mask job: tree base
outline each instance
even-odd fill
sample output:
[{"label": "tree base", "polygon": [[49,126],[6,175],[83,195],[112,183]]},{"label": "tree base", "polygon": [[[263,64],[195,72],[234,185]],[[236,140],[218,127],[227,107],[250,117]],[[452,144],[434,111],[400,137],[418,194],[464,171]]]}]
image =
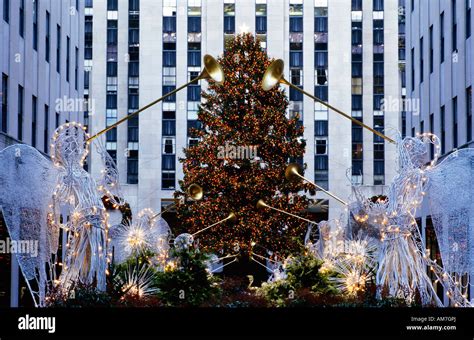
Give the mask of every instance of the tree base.
[{"label": "tree base", "polygon": [[[244,278],[252,275],[253,279],[252,286],[260,286],[262,282],[266,282],[270,275],[266,269],[254,261],[249,258],[248,255],[243,255],[238,258],[238,261],[228,265],[229,266],[224,267],[222,275],[225,277],[235,277]],[[233,260],[226,260],[225,264]]]}]

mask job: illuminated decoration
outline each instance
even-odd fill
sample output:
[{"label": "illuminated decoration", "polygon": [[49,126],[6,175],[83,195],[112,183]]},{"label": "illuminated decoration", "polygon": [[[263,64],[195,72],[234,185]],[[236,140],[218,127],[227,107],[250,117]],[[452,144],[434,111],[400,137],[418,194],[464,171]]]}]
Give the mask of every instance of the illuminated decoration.
[{"label": "illuminated decoration", "polygon": [[122,263],[131,257],[137,257],[151,251],[154,255],[155,266],[162,267],[168,258],[169,242],[171,235],[171,231],[166,221],[162,218],[156,219],[153,210],[149,209],[143,209],[133,221],[129,221],[114,228],[111,232],[111,244],[113,248],[115,263]]},{"label": "illuminated decoration", "polygon": [[[252,240],[268,248],[288,254],[299,248],[296,240],[304,235],[307,223],[287,215],[269,210],[255,210],[255,204],[260,198],[273,207],[304,217],[310,200],[300,192],[315,190],[306,183],[287,182],[284,172],[290,158],[294,160],[304,157],[303,127],[297,125],[298,117],[286,118],[288,101],[282,88],[264,92],[260,85],[264,71],[271,63],[265,51],[261,49],[259,41],[250,34],[239,35],[227,46],[224,55],[217,60],[226,75],[222,87],[210,82],[206,92],[202,94],[203,101],[198,112],[198,118],[205,128],[191,132],[201,139],[197,144],[186,149],[182,160],[184,177],[180,185],[182,189],[174,194],[176,198],[181,197],[191,183],[198,183],[204,188],[205,196],[201,201],[185,204],[180,201],[177,205],[177,217],[183,232],[192,234],[208,226],[210,221],[221,220],[221,212],[232,211],[239,217],[236,224],[207,230],[199,235],[199,247],[206,252],[234,253],[237,248],[240,253],[249,255]],[[221,158],[218,149],[227,145],[248,147],[255,146],[256,157],[240,157],[236,154],[228,153]]]},{"label": "illuminated decoration", "polygon": [[[66,254],[59,279],[62,288],[66,290],[78,281],[87,284],[96,283],[97,289],[105,291],[107,262],[110,258],[107,249],[108,226],[106,210],[104,206],[96,183],[87,172],[83,169],[84,161],[89,151],[88,135],[85,131],[85,127],[78,123],[67,123],[58,127],[53,136],[53,141],[51,145],[51,157],[54,164],[59,170],[58,183],[52,195],[52,206],[50,212],[50,222],[52,230],[64,229],[67,240],[66,247]],[[65,210],[70,218],[67,222],[61,220],[61,214]],[[109,181],[110,185],[114,181]]]},{"label": "illuminated decoration", "polygon": [[[48,294],[53,285],[66,291],[74,284],[80,281],[87,284],[95,284],[100,291],[105,289],[106,266],[112,256],[107,251],[108,215],[102,202],[102,197],[116,206],[122,203],[118,175],[115,165],[101,147],[96,145],[104,163],[101,179],[97,183],[82,167],[89,151],[88,136],[82,124],[72,122],[60,126],[54,133],[51,145],[51,162],[35,149],[25,145],[14,145],[1,151],[2,166],[0,170],[0,187],[2,193],[13,193],[2,195],[6,201],[0,199],[0,204],[12,240],[29,240],[38,244],[37,256],[17,254],[19,265],[32,295],[35,305],[40,307],[44,306]],[[65,242],[65,255],[60,263],[58,253],[61,228]]]},{"label": "illuminated decoration", "polygon": [[191,247],[194,241],[194,236],[188,233],[184,233],[177,236],[174,241],[174,245],[176,249],[180,251],[183,250],[187,249]]},{"label": "illuminated decoration", "polygon": [[126,202],[124,201],[123,196],[120,185],[119,175],[117,167],[114,161],[111,157],[109,153],[106,149],[101,139],[96,139],[94,144],[95,144],[97,153],[100,155],[104,167],[101,171],[101,176],[98,181],[98,189],[107,200],[107,203],[114,209],[119,209],[125,206]]},{"label": "illuminated decoration", "polygon": [[149,108],[160,102],[166,98],[176,93],[190,85],[199,81],[203,79],[210,80],[212,79],[215,84],[218,85],[222,84],[224,81],[224,73],[221,67],[217,61],[211,56],[206,54],[203,59],[204,68],[199,76],[191,80],[187,83],[179,87],[148,104],[134,112],[126,115],[115,123],[100,131],[91,137],[88,138],[88,142],[115,128],[119,125]]},{"label": "illuminated decoration", "polygon": [[115,280],[117,280],[116,284],[120,286],[123,293],[122,299],[129,297],[136,297],[141,298],[149,296],[155,293],[157,289],[152,287],[153,277],[153,271],[147,265],[143,265],[138,268],[134,266],[128,266],[124,273]]},{"label": "illuminated decoration", "polygon": [[367,129],[382,138],[383,138],[391,143],[395,143],[395,141],[372,128],[366,125],[359,120],[358,120],[318,98],[305,91],[299,87],[291,83],[284,78],[284,64],[283,60],[279,59],[272,62],[268,67],[262,79],[261,84],[262,90],[269,91],[274,88],[280,83],[288,86],[300,92],[326,107],[350,120],[354,123],[359,125],[366,129]]},{"label": "illuminated decoration", "polygon": [[[32,243],[33,247],[37,247],[35,252],[11,254],[17,258],[20,268],[33,299],[35,306],[40,307],[44,306],[49,284],[58,277],[50,277],[56,272],[51,273],[48,268],[55,260],[51,258],[51,254],[56,254],[58,250],[59,228],[51,228],[47,220],[51,218],[48,212],[52,199],[51,195],[56,185],[56,181],[59,175],[59,170],[45,157],[37,150],[30,146],[21,144],[10,146],[0,151],[0,207],[11,241]],[[6,276],[1,279],[6,280]]]},{"label": "illuminated decoration", "polygon": [[[374,201],[366,199],[355,186],[356,202],[350,207],[355,222],[353,227],[380,240],[376,281],[380,290],[385,289],[392,296],[402,297],[412,302],[418,293],[424,305],[435,304],[439,306],[444,305],[434,289],[432,280],[427,273],[427,268],[441,285],[454,306],[470,306],[465,289],[460,283],[459,277],[466,274],[472,274],[472,244],[470,250],[467,245],[474,237],[469,235],[466,215],[462,215],[469,207],[472,188],[469,184],[473,174],[470,162],[473,150],[469,149],[455,152],[444,161],[437,164],[440,146],[439,140],[434,134],[426,133],[415,137],[407,137],[397,143],[400,169],[391,184],[386,198]],[[417,210],[428,195],[436,233],[440,244],[443,267],[430,258],[415,218]],[[431,162],[428,157],[430,143],[436,151]],[[454,250],[459,241],[465,248]],[[457,253],[454,262],[448,259],[454,259],[453,252]]]}]

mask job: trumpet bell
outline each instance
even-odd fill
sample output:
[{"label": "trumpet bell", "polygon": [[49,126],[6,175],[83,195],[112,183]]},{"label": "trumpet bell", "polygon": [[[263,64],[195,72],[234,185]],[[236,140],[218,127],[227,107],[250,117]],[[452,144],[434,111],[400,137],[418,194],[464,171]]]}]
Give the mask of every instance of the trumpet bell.
[{"label": "trumpet bell", "polygon": [[232,223],[236,223],[237,219],[237,217],[234,212],[231,212],[228,216],[227,218],[228,222]]},{"label": "trumpet bell", "polygon": [[204,79],[212,79],[219,85],[223,83],[225,78],[224,73],[222,68],[215,58],[210,55],[206,54],[203,59],[204,65],[204,69],[201,74],[201,78]]},{"label": "trumpet bell", "polygon": [[188,194],[193,200],[198,201],[202,199],[203,195],[203,191],[202,187],[197,184],[191,184],[188,188],[187,193],[188,191]]},{"label": "trumpet bell", "polygon": [[268,207],[266,203],[261,199],[257,202],[256,207],[258,208],[256,209],[261,209],[261,210],[266,208]]},{"label": "trumpet bell", "polygon": [[301,177],[302,170],[299,164],[293,163],[292,163],[288,165],[285,171],[285,175],[286,179],[290,181],[294,181],[299,180],[300,175]]},{"label": "trumpet bell", "polygon": [[265,72],[265,73],[262,80],[261,85],[264,91],[267,91],[271,89],[277,85],[283,78],[284,68],[284,64],[283,60],[279,59],[273,61],[270,65]]}]

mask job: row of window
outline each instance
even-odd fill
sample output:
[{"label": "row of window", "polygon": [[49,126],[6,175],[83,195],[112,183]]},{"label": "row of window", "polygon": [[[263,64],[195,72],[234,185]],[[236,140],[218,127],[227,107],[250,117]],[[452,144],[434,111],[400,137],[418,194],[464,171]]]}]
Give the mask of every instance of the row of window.
[{"label": "row of window", "polygon": [[[139,1],[134,1],[134,3],[129,6],[129,16],[128,21],[129,25],[128,50],[129,59],[128,76],[128,110],[129,114],[139,109],[139,46],[140,24]],[[135,115],[127,121],[128,127],[127,139],[128,143],[127,152],[127,184],[137,184],[139,180],[139,168],[138,164],[139,160],[139,152],[138,148],[139,142],[139,115]]]},{"label": "row of window", "polygon": [[[161,185],[162,189],[175,189],[176,184],[176,157],[174,148],[176,135],[176,95],[170,95],[163,101],[169,104],[163,105],[162,118],[162,135],[170,137],[163,140],[162,159],[162,181]],[[163,39],[163,82],[162,93],[165,94],[175,90],[176,86],[176,0],[168,0],[163,5],[163,35],[169,35],[171,39]],[[188,12],[188,32],[195,33],[200,32],[200,17],[189,16]]]},{"label": "row of window", "polygon": [[[465,109],[466,119],[466,124],[464,125],[466,129],[466,142],[472,142],[472,136],[473,122],[472,118],[473,110],[472,85],[466,89],[466,105]],[[452,114],[452,148],[457,148],[459,142],[458,131],[459,127],[458,110],[458,97],[456,96],[451,100]],[[441,154],[445,154],[446,150],[446,110],[444,104],[440,109],[440,132]],[[432,113],[429,118],[429,125],[430,131],[435,131],[434,122],[434,114]],[[420,123],[420,133],[424,133],[424,122],[423,119]],[[412,127],[411,135],[415,137],[415,127]],[[430,153],[432,159],[434,156],[433,148]]]},{"label": "row of window", "polygon": [[[452,45],[451,48],[453,55],[453,61],[456,56],[458,48],[458,33],[457,20],[458,20],[456,8],[456,0],[452,0],[451,9],[451,20],[452,28],[451,26],[452,37],[451,41]],[[439,47],[440,55],[440,63],[445,62],[445,14],[444,10],[440,15]],[[433,24],[429,28],[428,54],[429,60],[429,71],[431,74],[434,70],[434,55],[435,45],[434,41]],[[419,81],[421,84],[424,80],[424,65],[425,51],[424,47],[425,41],[423,35],[419,42]],[[471,35],[471,0],[465,0],[465,36],[467,40]],[[414,91],[415,87],[415,47],[411,47],[411,90]]]},{"label": "row of window", "polygon": [[[315,55],[315,60],[314,64],[315,70],[315,82],[314,95],[318,98],[324,101],[328,102],[328,17],[327,2],[321,2],[314,10],[315,16],[314,20],[315,24]],[[329,174],[328,151],[328,125],[327,108],[318,103],[315,103],[315,146],[314,175],[315,183],[327,190],[329,189]],[[292,18],[297,19],[294,24],[296,30],[302,21],[301,18]]]},{"label": "row of window", "polygon": [[[118,19],[107,19],[106,37],[107,57],[107,74],[113,75],[116,70],[116,63],[118,60]],[[113,76],[107,76],[106,93],[106,126],[108,127],[117,122],[117,79]],[[114,161],[117,162],[117,129],[116,127],[106,132],[106,148],[109,154]],[[107,0],[107,11],[118,11],[118,0]]]},{"label": "row of window", "polygon": [[[2,106],[0,114],[0,131],[8,134],[8,109],[9,105],[8,101],[9,91],[9,78],[6,74],[2,73]],[[17,97],[18,101],[17,122],[17,137],[19,141],[23,140],[25,103],[24,86],[18,85]],[[32,126],[31,124],[31,145],[36,148],[37,146],[38,99],[36,95],[32,95],[31,100]],[[49,151],[49,116],[50,114],[49,105],[44,104],[43,109],[43,151],[47,154]],[[58,112],[56,112],[55,128],[57,128],[60,124],[60,116]]]},{"label": "row of window", "polygon": [[[32,0],[33,5],[32,20],[33,29],[32,30],[32,41],[33,49],[37,51],[38,47],[38,21],[39,15],[38,4],[38,0]],[[49,63],[50,61],[51,35],[51,21],[49,12],[45,10],[45,38],[44,42],[45,48],[45,61]],[[62,37],[61,30],[61,26],[58,24],[56,28],[56,71],[61,74],[61,41]],[[25,30],[25,0],[20,0],[19,7],[19,35],[24,38]],[[66,81],[70,82],[70,57],[71,49],[70,38],[68,35],[66,38]],[[3,18],[8,24],[10,17],[10,0],[3,0]],[[74,70],[75,76],[74,80],[75,82],[75,89],[78,90],[78,53],[79,49],[75,46],[75,66]]]}]

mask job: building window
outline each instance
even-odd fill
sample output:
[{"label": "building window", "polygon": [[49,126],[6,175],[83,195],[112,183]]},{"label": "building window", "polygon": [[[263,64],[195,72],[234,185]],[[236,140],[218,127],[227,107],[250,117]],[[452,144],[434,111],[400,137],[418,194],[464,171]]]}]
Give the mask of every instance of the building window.
[{"label": "building window", "polygon": [[162,189],[166,190],[171,189],[175,189],[175,181],[176,175],[174,171],[163,171],[162,174]]},{"label": "building window", "polygon": [[443,63],[445,59],[445,43],[444,24],[444,12],[442,12],[440,16],[440,57],[441,63]]},{"label": "building window", "polygon": [[168,51],[164,50],[163,53],[163,67],[176,67],[176,51]]},{"label": "building window", "polygon": [[2,99],[2,107],[0,123],[0,130],[5,133],[7,133],[8,113],[8,77],[6,74],[2,73],[2,91],[1,95]]},{"label": "building window", "polygon": [[107,45],[117,45],[118,41],[118,21],[116,20],[107,20]]},{"label": "building window", "polygon": [[384,172],[385,174],[384,161],[382,160],[375,160],[374,163],[374,185],[384,185]]},{"label": "building window", "polygon": [[188,16],[201,16],[201,0],[188,0]]},{"label": "building window", "polygon": [[328,153],[328,149],[327,138],[316,138],[315,141],[315,151],[316,155],[327,155]]},{"label": "building window", "polygon": [[466,33],[466,39],[470,37],[471,35],[471,14],[472,0],[465,0],[465,19],[466,29],[465,27]]},{"label": "building window", "polygon": [[411,50],[411,91],[413,92],[415,89],[415,55],[415,51],[413,47]]},{"label": "building window", "polygon": [[140,10],[140,0],[129,0],[129,12],[136,12]]},{"label": "building window", "polygon": [[315,180],[316,184],[322,187],[323,189],[328,190],[328,156],[326,155],[316,155],[315,158]]},{"label": "building window", "polygon": [[118,9],[118,0],[107,0],[107,10],[110,11],[117,11]]},{"label": "building window", "polygon": [[138,177],[139,171],[139,167],[138,150],[130,150],[128,155],[127,164],[127,183],[130,184],[137,184],[139,179]]},{"label": "building window", "polygon": [[79,50],[76,46],[75,49],[75,69],[74,73],[75,85],[75,89],[77,92],[78,88],[78,84],[79,66]]},{"label": "building window", "polygon": [[353,11],[362,11],[362,0],[352,0],[351,9]]},{"label": "building window", "polygon": [[473,105],[472,90],[472,86],[470,86],[470,87],[466,89],[466,107],[467,121],[466,125],[467,133],[467,142],[470,142],[472,139],[472,128],[473,130],[472,121]]},{"label": "building window", "polygon": [[456,0],[452,0],[452,25],[452,50],[453,52],[457,51],[457,17],[456,4]]},{"label": "building window", "polygon": [[10,0],[3,0],[3,20],[8,23],[9,23],[10,9]]},{"label": "building window", "polygon": [[383,11],[384,9],[384,0],[373,0],[373,11]]},{"label": "building window", "polygon": [[315,123],[315,136],[328,136],[328,121],[326,120],[316,120]]},{"label": "building window", "polygon": [[24,37],[24,0],[20,0],[19,9],[19,33],[21,37]]},{"label": "building window", "polygon": [[256,7],[256,33],[259,34],[265,34],[267,31],[267,6],[266,1],[257,0]]},{"label": "building window", "polygon": [[457,116],[458,112],[457,97],[454,97],[452,101],[452,105],[453,133],[453,148],[457,148],[458,144],[458,121]]},{"label": "building window", "polygon": [[303,52],[301,51],[290,51],[290,67],[303,67]]},{"label": "building window", "polygon": [[32,0],[33,2],[33,49],[36,50],[37,50],[38,34],[38,1],[40,0]]},{"label": "building window", "polygon": [[235,4],[234,0],[226,0],[224,3],[224,33],[227,34],[231,34],[235,33]]},{"label": "building window", "polygon": [[[433,133],[434,129],[434,115],[435,114],[431,113],[429,119],[429,128],[431,133]],[[430,143],[430,159],[433,159],[434,157],[434,144],[432,143]]]},{"label": "building window", "polygon": [[50,58],[50,14],[47,10],[46,12],[46,24],[45,43],[45,59],[49,64]]},{"label": "building window", "polygon": [[31,145],[36,148],[37,132],[37,98],[36,96],[32,96],[32,126]]},{"label": "building window", "polygon": [[49,106],[45,104],[44,107],[44,126],[43,145],[43,149],[45,153],[48,153],[49,137],[48,131],[49,129]]},{"label": "building window", "polygon": [[59,74],[61,70],[61,29],[60,25],[57,25],[57,34],[56,53],[56,70]]},{"label": "building window", "polygon": [[419,58],[420,76],[420,82],[421,84],[424,80],[424,51],[423,37],[421,37],[420,40],[420,47]]},{"label": "building window", "polygon": [[20,85],[18,85],[18,119],[17,132],[17,136],[18,140],[22,140],[23,138],[23,120],[24,100],[24,88]]},{"label": "building window", "polygon": [[446,149],[445,144],[446,139],[445,122],[445,106],[443,105],[440,110],[440,114],[441,138],[441,153],[444,154]]},{"label": "building window", "polygon": [[429,63],[430,73],[433,73],[434,65],[434,57],[433,32],[433,25],[431,25],[429,29]]},{"label": "building window", "polygon": [[175,155],[165,154],[163,154],[162,157],[162,170],[176,170],[175,157]]},{"label": "building window", "polygon": [[89,15],[85,16],[85,29],[84,50],[84,59],[89,60],[93,59],[92,58],[93,52],[92,53],[93,43],[92,39],[93,37],[93,17]]},{"label": "building window", "polygon": [[67,36],[66,45],[66,81],[69,82],[70,76],[70,38],[71,37]]}]

